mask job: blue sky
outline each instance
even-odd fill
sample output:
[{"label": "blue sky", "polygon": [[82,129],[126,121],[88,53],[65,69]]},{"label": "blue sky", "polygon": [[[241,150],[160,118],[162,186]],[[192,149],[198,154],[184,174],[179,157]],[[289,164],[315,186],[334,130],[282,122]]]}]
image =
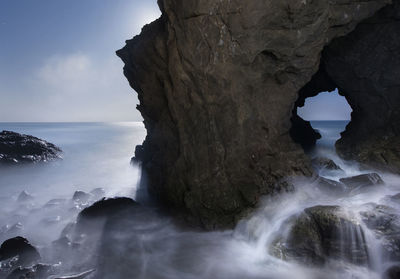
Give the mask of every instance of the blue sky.
[{"label": "blue sky", "polygon": [[298,113],[303,119],[308,120],[350,120],[352,110],[344,97],[338,94],[337,90],[331,92],[323,92],[319,94],[315,97],[307,98],[304,107],[298,108]]},{"label": "blue sky", "polygon": [[124,46],[124,42],[140,32],[141,26],[156,19],[160,14],[156,1],[148,0],[0,0],[0,121],[129,121],[142,119],[136,109],[137,98],[122,73],[123,64],[115,54],[116,50]]},{"label": "blue sky", "polygon": [[[123,64],[115,55],[115,51],[124,46],[124,41],[139,33],[142,26],[156,19],[160,14],[156,0],[0,0],[0,121],[141,121],[140,115],[136,110],[137,98],[122,73]],[[332,107],[329,118],[340,119],[345,115],[340,99],[332,94],[328,97],[322,97],[320,101],[311,101],[311,106],[307,106],[303,115],[310,119],[320,118]],[[321,105],[329,107],[324,109]]]}]

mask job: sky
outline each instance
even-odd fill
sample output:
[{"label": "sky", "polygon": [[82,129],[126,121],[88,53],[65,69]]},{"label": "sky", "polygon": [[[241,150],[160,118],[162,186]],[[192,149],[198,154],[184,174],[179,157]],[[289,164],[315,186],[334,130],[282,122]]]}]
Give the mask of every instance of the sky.
[{"label": "sky", "polygon": [[143,25],[151,22],[160,16],[160,12],[155,0],[0,0],[0,122],[29,121],[47,122],[70,121],[140,121],[142,116],[136,111],[137,97],[123,75],[123,64],[114,52],[123,47],[126,40],[139,33]]},{"label": "sky", "polygon": [[[135,107],[139,100],[123,75],[123,63],[115,54],[116,50],[122,48],[127,40],[140,33],[141,27],[159,17],[160,13],[156,0],[0,0],[0,122],[67,122],[82,121],[86,122],[141,121],[142,119]],[[300,113],[309,120],[322,118],[345,119],[348,112],[343,105],[343,98],[333,94],[326,95],[320,94],[316,98],[308,99],[306,108]]]},{"label": "sky", "polygon": [[338,94],[337,90],[331,92],[323,92],[314,97],[306,99],[304,107],[298,108],[298,115],[306,120],[350,120],[352,110],[350,106],[344,97]]}]

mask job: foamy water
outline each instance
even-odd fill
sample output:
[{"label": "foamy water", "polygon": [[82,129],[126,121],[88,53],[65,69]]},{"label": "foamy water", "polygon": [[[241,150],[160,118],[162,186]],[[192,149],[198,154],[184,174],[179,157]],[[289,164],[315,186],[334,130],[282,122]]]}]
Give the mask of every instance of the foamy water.
[{"label": "foamy water", "polygon": [[[399,211],[399,204],[389,202],[386,196],[400,193],[400,177],[392,174],[380,173],[386,184],[378,189],[351,193],[344,196],[335,196],[320,190],[316,182],[302,178],[294,178],[295,191],[276,197],[265,197],[252,215],[239,223],[235,229],[222,232],[200,232],[184,230],[175,226],[172,220],[155,209],[143,209],[138,218],[128,218],[118,221],[110,234],[105,235],[100,231],[90,236],[95,244],[88,245],[78,257],[72,252],[62,263],[66,272],[84,268],[96,268],[97,260],[93,260],[102,253],[100,248],[104,243],[111,244],[107,249],[110,256],[102,268],[102,274],[92,278],[188,278],[275,278],[279,279],[294,278],[302,279],[319,278],[336,279],[343,278],[378,279],[389,265],[381,248],[383,242],[363,223],[360,212],[365,211],[371,202],[389,205]],[[58,145],[64,150],[64,161],[48,165],[6,169],[1,170],[0,185],[2,200],[0,226],[20,223],[22,228],[16,231],[26,237],[39,248],[46,261],[51,262],[55,254],[49,247],[50,243],[59,238],[63,228],[73,221],[84,205],[70,201],[74,190],[90,191],[98,187],[105,188],[107,196],[126,195],[134,198],[140,171],[128,163],[135,145],[143,140],[145,132],[141,124],[82,124],[75,126],[71,124],[44,126],[33,126],[26,124],[22,126],[8,124],[0,127],[41,137]],[[354,265],[345,260],[348,255],[328,261],[325,266],[315,267],[281,259],[276,239],[287,239],[295,217],[301,214],[305,209],[318,205],[333,205],[340,206],[341,213],[360,227],[343,226],[337,233],[338,238],[352,239],[352,243],[359,243],[361,238],[366,243],[369,257],[369,265]],[[323,136],[312,156],[322,156],[331,158],[342,168],[344,172],[320,172],[322,176],[338,181],[340,178],[370,172],[371,170],[360,170],[356,163],[343,161],[334,153],[333,144],[339,137],[339,132],[343,130],[346,122],[313,123]],[[36,196],[32,202],[21,204],[15,200],[22,188]],[[43,206],[50,200],[55,198],[67,199],[57,206]],[[341,251],[347,251],[348,247],[342,247]]]}]

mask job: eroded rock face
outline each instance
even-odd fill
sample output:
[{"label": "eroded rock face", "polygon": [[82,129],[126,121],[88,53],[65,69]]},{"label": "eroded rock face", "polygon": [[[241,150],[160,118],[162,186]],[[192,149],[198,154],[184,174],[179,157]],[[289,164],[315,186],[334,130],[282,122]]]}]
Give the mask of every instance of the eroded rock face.
[{"label": "eroded rock face", "polygon": [[293,108],[300,91],[318,70],[322,49],[336,37],[345,35],[352,31],[359,22],[371,16],[391,1],[386,0],[360,1],[343,0],[339,1],[319,0],[315,1],[211,0],[164,0],[159,2],[163,14],[160,19],[144,27],[141,34],[130,41],[118,54],[125,63],[124,73],[139,96],[140,104],[138,108],[143,116],[148,135],[142,147],[136,150],[136,158],[142,160],[144,169],[148,174],[150,191],[167,205],[191,216],[190,221],[208,228],[232,226],[246,209],[255,206],[261,194],[271,194],[285,189],[287,184],[281,182],[285,177],[295,175],[312,175],[311,166],[300,145],[294,143],[289,133]]},{"label": "eroded rock face", "polygon": [[305,97],[312,97],[323,91],[332,91],[337,87],[340,94],[344,96],[353,110],[351,121],[336,146],[338,153],[346,159],[355,160],[373,167],[400,173],[400,139],[399,135],[400,109],[400,81],[399,77],[400,69],[400,1],[394,0],[392,5],[387,6],[371,18],[361,22],[354,31],[346,36],[335,39],[323,50],[320,69],[314,76],[311,82],[301,90],[297,106],[303,106]]},{"label": "eroded rock face", "polygon": [[0,164],[9,164],[30,163],[45,162],[50,161],[56,159],[60,159],[61,149],[53,144],[32,136],[20,134],[14,132],[6,131],[2,131],[0,134]]}]

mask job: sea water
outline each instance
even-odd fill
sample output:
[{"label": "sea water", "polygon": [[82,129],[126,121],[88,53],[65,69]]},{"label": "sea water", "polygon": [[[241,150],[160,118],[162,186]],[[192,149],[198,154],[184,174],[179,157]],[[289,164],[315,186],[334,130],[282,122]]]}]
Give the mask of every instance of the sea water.
[{"label": "sea water", "polygon": [[[113,236],[102,237],[95,241],[100,246],[103,241],[110,244],[108,252],[116,256],[106,258],[106,263],[102,268],[102,278],[114,278],[118,279],[133,278],[151,279],[160,278],[222,278],[270,278],[339,279],[344,278],[379,279],[389,264],[382,259],[381,240],[358,219],[366,203],[382,203],[387,195],[392,195],[400,192],[400,178],[395,174],[379,173],[387,184],[378,191],[362,192],[338,198],[319,191],[313,181],[299,178],[294,181],[295,191],[275,197],[264,197],[255,212],[241,221],[234,230],[215,232],[200,232],[176,226],[171,218],[152,211],[143,211],[143,218],[124,220]],[[70,205],[53,210],[43,207],[48,200],[56,198],[70,199],[76,190],[89,191],[98,187],[104,188],[108,197],[125,196],[135,198],[140,176],[139,167],[129,164],[135,145],[141,143],[145,136],[145,130],[141,123],[83,123],[19,124],[0,124],[0,128],[33,135],[52,142],[63,149],[63,160],[47,164],[5,168],[0,170],[0,189],[1,193],[0,226],[11,226],[20,223],[17,232],[28,239],[39,248],[45,261],[52,262],[52,254],[46,249],[54,240],[58,239],[63,228],[75,220],[79,210],[70,209]],[[304,209],[316,205],[338,205],[347,214],[361,224],[368,248],[371,266],[354,265],[340,259],[334,259],[324,266],[314,267],[286,261],[270,251],[277,237],[285,237],[290,227],[292,218],[302,213]],[[327,175],[331,179],[336,180],[340,178],[374,171],[362,169],[355,163],[341,160],[334,151],[334,144],[346,126],[347,121],[311,122],[323,136],[310,156],[324,156],[332,159],[345,171]],[[88,248],[81,257],[71,256],[64,264],[66,272],[82,271],[82,263],[85,259],[98,257],[99,250]],[[23,189],[35,196],[34,204],[21,206],[15,199]],[[360,230],[342,227],[339,234],[356,240],[360,238]],[[96,268],[96,261],[88,261],[86,268]]]}]

